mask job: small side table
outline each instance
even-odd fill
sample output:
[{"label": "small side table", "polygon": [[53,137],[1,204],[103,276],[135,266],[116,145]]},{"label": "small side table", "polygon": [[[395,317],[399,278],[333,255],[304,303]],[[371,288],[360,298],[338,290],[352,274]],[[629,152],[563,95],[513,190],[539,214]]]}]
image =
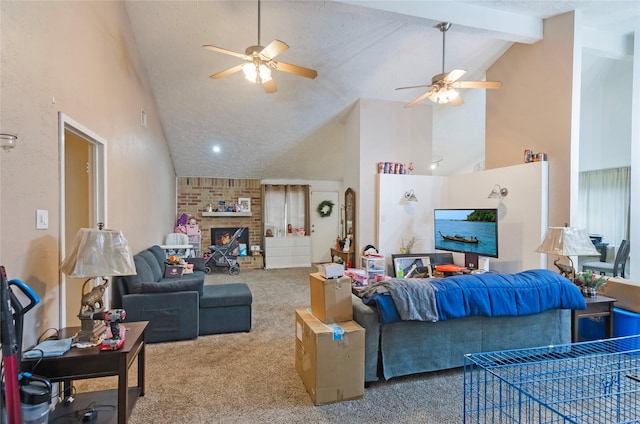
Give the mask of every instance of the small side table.
[{"label": "small side table", "polygon": [[336,256],[340,257],[343,261],[343,262],[345,269],[346,269],[349,262],[350,262],[352,267],[355,267],[354,259],[354,253],[353,249],[352,249],[347,252],[344,251],[339,249],[332,248],[330,249],[331,261],[333,261],[334,256]]},{"label": "small side table", "polygon": [[618,300],[613,298],[598,295],[594,298],[584,298],[588,309],[582,310],[572,310],[572,320],[571,324],[572,328],[572,342],[578,342],[579,340],[578,330],[579,326],[579,319],[591,317],[604,317],[606,320],[605,333],[605,337],[609,338],[613,337],[613,304]]}]

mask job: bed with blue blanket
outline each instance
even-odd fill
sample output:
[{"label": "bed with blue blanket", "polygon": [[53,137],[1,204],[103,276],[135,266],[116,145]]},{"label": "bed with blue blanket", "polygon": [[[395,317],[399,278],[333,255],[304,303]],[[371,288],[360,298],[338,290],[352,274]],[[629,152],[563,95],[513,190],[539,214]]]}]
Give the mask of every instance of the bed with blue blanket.
[{"label": "bed with blue blanket", "polygon": [[362,299],[353,295],[354,319],[365,328],[365,381],[369,382],[398,376],[457,367],[464,365],[464,354],[471,353],[544,346],[571,342],[571,309],[586,309],[585,301],[577,286],[553,271],[540,269],[524,271],[516,274],[474,274],[435,279],[390,280],[376,287],[370,286]]},{"label": "bed with blue blanket", "polygon": [[495,273],[462,275],[445,278],[413,279],[393,279],[376,285],[383,288],[363,297],[364,304],[376,305],[381,323],[391,323],[403,320],[437,321],[474,316],[496,317],[501,316],[515,316],[535,314],[552,309],[585,309],[586,305],[583,296],[574,284],[559,274],[548,270],[540,269],[526,271],[515,274],[501,274]]}]

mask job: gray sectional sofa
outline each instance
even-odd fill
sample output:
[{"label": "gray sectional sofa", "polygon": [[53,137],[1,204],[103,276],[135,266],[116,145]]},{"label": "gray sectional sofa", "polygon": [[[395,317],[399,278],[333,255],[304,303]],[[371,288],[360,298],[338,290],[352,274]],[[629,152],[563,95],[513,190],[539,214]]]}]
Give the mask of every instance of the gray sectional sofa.
[{"label": "gray sectional sofa", "polygon": [[365,383],[406,375],[460,367],[464,365],[464,354],[472,353],[543,346],[553,344],[571,343],[571,310],[563,309],[556,309],[532,315],[509,317],[469,317],[436,322],[408,321],[385,324],[379,322],[378,313],[373,306],[365,305],[359,297],[352,295],[354,320],[365,328]]},{"label": "gray sectional sofa", "polygon": [[185,274],[177,278],[164,278],[165,253],[159,246],[155,245],[133,256],[137,274],[123,277],[115,277],[112,286],[112,307],[125,309],[127,321],[150,321],[144,336],[147,342],[157,342],[190,339],[203,335],[247,331],[251,330],[251,313],[252,295],[247,285],[243,283],[204,285],[205,275],[204,258],[189,258],[185,260],[194,265],[193,274]]}]

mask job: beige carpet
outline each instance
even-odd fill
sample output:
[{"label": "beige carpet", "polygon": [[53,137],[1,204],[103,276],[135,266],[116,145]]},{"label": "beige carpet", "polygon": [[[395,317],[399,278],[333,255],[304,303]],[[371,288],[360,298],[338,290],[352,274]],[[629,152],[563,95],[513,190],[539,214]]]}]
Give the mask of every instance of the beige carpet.
[{"label": "beige carpet", "polygon": [[[463,387],[463,373],[461,369],[425,374],[375,383],[366,389],[363,399],[318,406],[313,405],[294,367],[295,308],[309,307],[308,273],[315,269],[304,268],[281,270],[242,270],[238,276],[229,276],[222,268],[207,278],[206,283],[247,282],[253,294],[253,327],[251,332],[200,337],[196,340],[147,345],[146,395],[138,400],[129,421],[133,424],[150,423],[423,423],[443,424],[462,422]],[[75,382],[78,392],[117,387],[114,377]],[[135,383],[135,365],[130,372],[130,382]]]}]

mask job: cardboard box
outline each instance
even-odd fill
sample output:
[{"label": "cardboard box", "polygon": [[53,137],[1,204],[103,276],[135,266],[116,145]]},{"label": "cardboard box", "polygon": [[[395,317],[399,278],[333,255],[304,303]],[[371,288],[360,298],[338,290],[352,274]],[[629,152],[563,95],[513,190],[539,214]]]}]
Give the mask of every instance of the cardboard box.
[{"label": "cardboard box", "polygon": [[608,278],[607,283],[602,290],[602,292],[605,296],[617,299],[615,306],[636,313],[640,313],[640,283],[617,277]]},{"label": "cardboard box", "polygon": [[306,309],[296,309],[296,336],[295,345],[296,369],[301,378],[306,389],[315,405],[320,405],[328,403],[361,398],[364,394],[364,350],[365,330],[354,321],[342,322],[338,324],[326,324],[321,322]]},{"label": "cardboard box", "polygon": [[318,272],[326,278],[333,278],[342,277],[344,274],[344,267],[342,264],[332,263],[326,263],[322,264],[317,264]]},{"label": "cardboard box", "polygon": [[328,324],[345,321],[349,321],[353,319],[353,315],[351,291],[351,278],[343,276],[344,277],[329,279],[325,278],[319,273],[310,273],[310,296],[312,313],[323,322]]}]

